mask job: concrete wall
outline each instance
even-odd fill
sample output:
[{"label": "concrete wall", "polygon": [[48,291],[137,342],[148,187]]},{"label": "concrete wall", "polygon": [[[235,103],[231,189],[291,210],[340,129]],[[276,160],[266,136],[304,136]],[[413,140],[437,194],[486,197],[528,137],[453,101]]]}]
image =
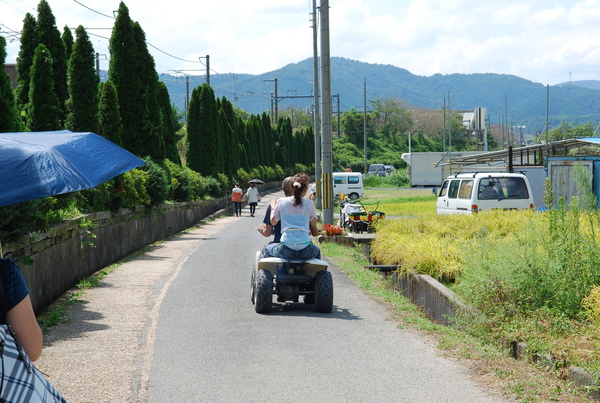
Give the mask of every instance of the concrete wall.
[{"label": "concrete wall", "polygon": [[451,323],[453,318],[456,314],[456,310],[465,306],[453,292],[431,277],[432,276],[411,273],[401,274],[393,272],[393,282],[395,289],[410,300],[410,302],[420,307],[426,316],[438,323],[447,325]]},{"label": "concrete wall", "polygon": [[[192,226],[204,218],[222,209],[230,207],[229,196],[224,198],[184,203],[164,204],[149,211],[139,208],[131,210],[125,209],[118,213],[101,212],[90,214],[55,227],[44,233],[36,233],[23,237],[15,243],[2,245],[2,256],[16,261],[29,287],[34,311],[38,314],[82,279],[124,258],[147,245],[175,234]],[[29,255],[33,260],[33,265],[26,265],[24,260]]]}]

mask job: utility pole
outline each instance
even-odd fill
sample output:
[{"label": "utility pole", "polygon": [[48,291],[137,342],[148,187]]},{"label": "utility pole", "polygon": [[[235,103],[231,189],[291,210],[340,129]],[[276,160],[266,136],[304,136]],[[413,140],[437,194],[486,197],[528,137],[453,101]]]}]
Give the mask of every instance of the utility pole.
[{"label": "utility pole", "polygon": [[448,91],[448,116],[449,120],[448,137],[449,147],[449,151],[452,152],[451,141],[452,125],[452,121],[450,97],[450,91]]},{"label": "utility pole", "polygon": [[271,93],[271,111],[272,111],[271,115],[273,118],[273,102],[274,104],[274,110],[275,120],[274,124],[277,125],[278,123],[278,87],[277,78],[270,80],[263,80],[263,84],[265,82],[275,82],[275,87],[274,94],[274,96],[272,91]]},{"label": "utility pole", "polygon": [[199,59],[205,58],[206,60],[206,81],[209,86],[210,86],[210,57],[211,56],[207,55],[204,57],[199,57]]},{"label": "utility pole", "polygon": [[277,126],[278,122],[278,79],[276,78],[274,79],[275,87],[275,123]]},{"label": "utility pole", "polygon": [[313,23],[312,27],[313,31],[313,84],[314,90],[313,113],[315,166],[316,196],[316,208],[321,210],[322,206],[321,194],[322,196],[321,185],[321,144],[320,129],[319,100],[319,89],[318,46],[317,42],[318,38],[317,25],[317,0],[313,0]]},{"label": "utility pole", "polygon": [[329,4],[328,0],[321,0],[320,7],[320,28],[321,34],[320,38],[321,52],[321,112],[322,120],[321,124],[322,142],[322,155],[323,171],[322,175],[323,193],[323,206],[322,208],[324,224],[333,224],[333,194],[332,173],[333,169],[332,162],[331,114],[331,110],[330,65],[330,47],[329,24]]},{"label": "utility pole", "polygon": [[505,148],[508,148],[509,144],[509,140],[508,135],[509,135],[508,128],[508,120],[507,101],[507,95],[505,92],[505,120],[504,118],[505,136],[506,144]]},{"label": "utility pole", "polygon": [[443,105],[443,151],[446,152],[446,99],[444,94]]},{"label": "utility pole", "polygon": [[364,152],[364,161],[363,172],[366,176],[368,170],[367,147],[367,110],[366,103],[367,99],[366,82],[366,77],[364,77],[363,92],[363,130]]},{"label": "utility pole", "polygon": [[337,97],[337,128],[338,134],[337,139],[339,140],[341,136],[341,124],[340,105],[340,95],[338,92]]},{"label": "utility pole", "polygon": [[187,125],[187,117],[189,106],[189,75],[186,75],[186,89],[185,108],[185,121]]}]

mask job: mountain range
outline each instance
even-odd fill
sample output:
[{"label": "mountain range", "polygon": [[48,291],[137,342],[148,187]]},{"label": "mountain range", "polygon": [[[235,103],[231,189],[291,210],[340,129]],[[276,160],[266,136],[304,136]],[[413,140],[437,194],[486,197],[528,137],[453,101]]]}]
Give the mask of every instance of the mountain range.
[{"label": "mountain range", "polygon": [[[600,120],[600,80],[577,81],[548,86],[512,75],[488,73],[422,76],[414,75],[405,69],[390,65],[371,64],[333,56],[330,68],[331,74],[332,110],[335,114],[338,109],[342,112],[352,109],[363,111],[363,90],[366,86],[368,111],[370,107],[369,100],[396,97],[410,107],[433,109],[442,109],[445,102],[454,111],[471,111],[478,107],[487,108],[489,124],[494,125],[508,120],[508,125],[525,126],[528,133],[541,133],[546,126],[547,114],[550,129],[562,122],[581,124],[589,123],[596,128]],[[313,106],[313,59],[309,58],[297,63],[293,63],[276,70],[257,75],[243,74],[210,74],[210,83],[218,97],[226,96],[237,107],[255,115],[270,110],[274,97],[276,78],[277,84],[278,111],[291,107],[305,109]],[[176,76],[164,74],[160,78],[168,87],[172,102],[180,111],[184,110],[186,91],[190,96],[193,88],[206,82],[206,76]]]}]

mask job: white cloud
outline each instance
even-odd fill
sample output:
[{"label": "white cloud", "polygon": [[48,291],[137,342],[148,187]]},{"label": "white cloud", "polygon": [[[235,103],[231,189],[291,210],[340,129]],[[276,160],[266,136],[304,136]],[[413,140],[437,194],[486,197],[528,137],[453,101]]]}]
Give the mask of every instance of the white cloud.
[{"label": "white cloud", "polygon": [[[418,75],[489,72],[511,74],[542,83],[556,84],[567,80],[570,71],[578,79],[600,79],[600,37],[594,34],[600,21],[600,0],[508,0],[498,3],[469,0],[329,0],[331,54],[371,63],[392,64]],[[150,48],[160,73],[185,69],[203,74],[199,58],[209,54],[213,70],[220,73],[264,73],[312,56],[311,0],[281,0],[206,2],[175,0],[155,6],[144,0],[126,0],[131,17],[140,23],[150,43],[175,58]],[[66,25],[73,27],[81,24],[88,28],[111,28],[114,20],[100,15],[87,8],[109,15],[118,8],[119,1],[92,0],[49,0],[60,30]],[[24,12],[36,14],[37,0],[1,0],[0,5],[0,23],[14,29],[21,29]],[[89,30],[95,49],[102,54],[108,54],[108,41],[97,36],[110,37],[111,30]],[[15,61],[18,51],[18,43],[13,42],[8,49],[8,62]],[[100,68],[107,68],[108,64],[103,60]],[[196,62],[187,63],[176,58]]]}]

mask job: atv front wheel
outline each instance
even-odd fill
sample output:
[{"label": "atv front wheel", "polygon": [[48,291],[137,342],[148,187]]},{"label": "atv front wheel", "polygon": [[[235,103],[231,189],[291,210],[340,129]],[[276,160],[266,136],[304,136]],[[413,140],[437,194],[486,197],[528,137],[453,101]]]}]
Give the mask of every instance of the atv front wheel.
[{"label": "atv front wheel", "polygon": [[267,313],[271,311],[273,290],[273,278],[272,274],[268,271],[263,270],[259,270],[255,276],[254,300],[255,306],[255,311],[258,313]]},{"label": "atv front wheel", "polygon": [[315,277],[315,311],[323,313],[331,313],[333,306],[333,280],[330,272],[325,270],[317,273]]}]

